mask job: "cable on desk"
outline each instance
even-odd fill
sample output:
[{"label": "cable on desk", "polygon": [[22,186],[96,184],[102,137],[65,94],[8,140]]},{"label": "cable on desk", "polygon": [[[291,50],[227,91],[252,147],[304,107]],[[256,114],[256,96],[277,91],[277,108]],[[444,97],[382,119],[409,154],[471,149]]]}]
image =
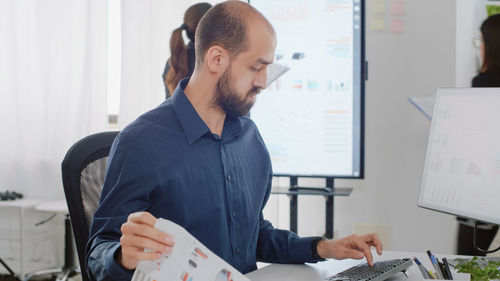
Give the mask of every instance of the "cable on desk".
[{"label": "cable on desk", "polygon": [[38,226],[44,224],[49,221],[53,219],[57,214],[58,213],[54,213],[54,214],[50,216],[50,217],[35,224],[35,226]]},{"label": "cable on desk", "polygon": [[493,253],[499,250],[500,250],[500,246],[493,250],[485,250],[478,247],[480,246],[477,246],[477,242],[476,231],[478,227],[478,221],[476,221],[474,226],[473,235],[473,245],[476,250],[481,253],[487,254],[488,253]]}]

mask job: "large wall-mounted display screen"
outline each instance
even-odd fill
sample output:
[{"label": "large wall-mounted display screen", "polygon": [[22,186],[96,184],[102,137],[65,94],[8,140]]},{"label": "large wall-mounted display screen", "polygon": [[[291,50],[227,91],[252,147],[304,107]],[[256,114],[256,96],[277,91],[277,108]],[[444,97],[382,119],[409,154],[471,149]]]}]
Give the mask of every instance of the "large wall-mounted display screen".
[{"label": "large wall-mounted display screen", "polygon": [[259,10],[272,24],[277,34],[278,42],[274,62],[289,68],[287,72],[271,84],[259,95],[250,115],[257,125],[271,154],[274,174],[283,176],[344,177],[363,178],[364,82],[366,78],[364,51],[364,0],[323,0],[319,1],[301,0],[251,0],[250,4]]}]

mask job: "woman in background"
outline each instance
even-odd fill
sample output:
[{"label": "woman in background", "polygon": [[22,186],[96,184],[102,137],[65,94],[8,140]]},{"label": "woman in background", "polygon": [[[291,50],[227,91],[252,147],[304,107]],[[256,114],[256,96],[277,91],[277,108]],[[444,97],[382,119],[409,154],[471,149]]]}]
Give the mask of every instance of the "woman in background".
[{"label": "woman in background", "polygon": [[[481,43],[479,47],[483,62],[478,75],[473,78],[472,83],[472,87],[500,87],[500,14],[490,16],[481,24]],[[459,224],[458,245],[458,249],[457,254],[462,255],[473,255],[484,256],[486,253],[480,253],[474,248],[473,239],[474,221],[458,217]],[[494,225],[479,223],[477,230],[477,235],[476,239],[478,247],[486,251],[492,242],[498,230],[498,226]]]},{"label": "woman in background", "polygon": [[480,50],[483,61],[482,65],[477,76],[472,79],[472,87],[500,87],[500,13],[489,17],[481,24],[481,41]]},{"label": "woman in background", "polygon": [[[167,62],[163,75],[166,93],[166,99],[170,96],[181,79],[191,75],[194,69],[195,63],[195,50],[194,46],[195,36],[195,32],[198,24],[203,15],[213,6],[208,3],[199,3],[191,6],[185,11],[183,24],[172,32],[170,43],[171,56]],[[186,45],[182,36],[182,31],[185,30],[186,34],[190,41]]]}]

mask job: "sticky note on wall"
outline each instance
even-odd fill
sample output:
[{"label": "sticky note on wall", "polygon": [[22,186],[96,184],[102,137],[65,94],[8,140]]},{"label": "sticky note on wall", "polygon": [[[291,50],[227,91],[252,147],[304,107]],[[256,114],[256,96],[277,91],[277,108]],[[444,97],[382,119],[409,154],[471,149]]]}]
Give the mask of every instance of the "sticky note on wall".
[{"label": "sticky note on wall", "polygon": [[404,15],[405,13],[405,3],[402,1],[392,1],[390,7],[390,11],[392,15],[398,15],[396,16]]},{"label": "sticky note on wall", "polygon": [[390,25],[390,31],[393,33],[404,33],[404,22],[402,19],[396,18],[394,19],[392,19]]},{"label": "sticky note on wall", "polygon": [[385,14],[385,1],[381,0],[374,0],[370,2],[370,7],[369,9],[371,14],[376,14],[378,15]]},{"label": "sticky note on wall", "polygon": [[383,31],[385,28],[385,20],[383,17],[379,17],[377,16],[375,17],[371,17],[370,20],[369,25],[369,29],[375,31]]}]

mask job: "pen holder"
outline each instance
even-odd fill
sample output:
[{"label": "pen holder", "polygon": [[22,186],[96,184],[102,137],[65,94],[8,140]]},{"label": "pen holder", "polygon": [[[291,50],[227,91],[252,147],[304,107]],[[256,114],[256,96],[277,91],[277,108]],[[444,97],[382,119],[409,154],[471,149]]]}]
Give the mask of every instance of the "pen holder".
[{"label": "pen holder", "polygon": [[[469,281],[470,279],[470,274],[466,273],[459,273],[453,270],[452,271],[453,280],[458,280]],[[446,280],[444,279],[434,279],[434,281],[441,280]],[[431,280],[429,279],[424,279],[427,280]]]}]

